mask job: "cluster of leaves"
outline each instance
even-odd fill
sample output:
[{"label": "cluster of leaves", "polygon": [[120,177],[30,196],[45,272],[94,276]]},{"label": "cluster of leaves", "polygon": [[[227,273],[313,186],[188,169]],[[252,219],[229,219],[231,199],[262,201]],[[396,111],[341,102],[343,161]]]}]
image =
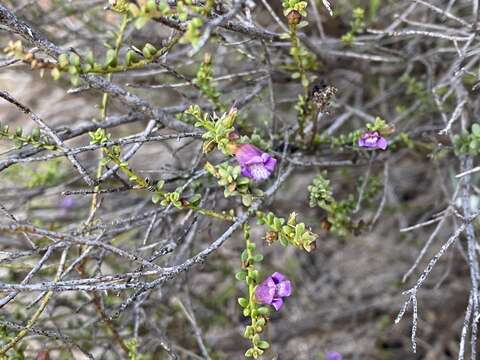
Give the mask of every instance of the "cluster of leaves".
[{"label": "cluster of leaves", "polygon": [[336,148],[349,147],[354,147],[357,143],[362,134],[362,130],[358,129],[351,132],[345,134],[341,134],[337,136],[332,136],[327,133],[329,132],[324,132],[316,135],[315,140],[315,144],[320,145],[329,145],[332,149]]},{"label": "cluster of leaves", "polygon": [[47,69],[51,69],[55,67],[54,63],[44,59],[36,57],[34,53],[25,49],[20,39],[16,41],[9,41],[8,45],[3,49],[7,56],[15,58],[20,60],[30,65],[31,69],[40,69],[40,74],[42,78],[46,68]]},{"label": "cluster of leaves", "polygon": [[248,136],[244,135],[240,137],[240,141],[239,142],[244,144],[248,143],[256,146],[266,151],[270,149],[271,148],[271,144],[267,141],[262,136],[259,132],[259,128],[255,128],[252,133]]},{"label": "cluster of leaves", "polygon": [[454,147],[457,153],[459,154],[480,155],[480,125],[476,123],[472,125],[471,132],[460,135],[461,134],[456,134],[453,139]]},{"label": "cluster of leaves", "polygon": [[163,54],[163,51],[158,49],[153,45],[147,42],[141,50],[136,48],[135,50],[129,49],[125,54],[125,58],[123,64],[119,64],[117,50],[113,48],[109,48],[106,53],[105,59],[102,63],[96,62],[92,51],[90,50],[82,61],[79,55],[73,52],[61,54],[58,59],[58,65],[51,72],[52,76],[56,81],[60,78],[62,73],[68,73],[70,77],[70,81],[73,86],[77,86],[80,82],[80,75],[92,73],[97,74],[105,74],[124,71],[142,67],[150,63]]},{"label": "cluster of leaves", "polygon": [[298,98],[298,99],[294,107],[294,108],[297,112],[297,121],[299,125],[300,131],[298,132],[303,133],[308,116],[309,112],[307,97],[299,93]]},{"label": "cluster of leaves", "polygon": [[420,108],[417,110],[421,112],[426,112],[434,108],[434,104],[430,93],[427,89],[424,83],[409,75],[403,75],[400,79],[401,83],[406,86],[405,94],[415,101],[420,101]]},{"label": "cluster of leaves", "polygon": [[61,165],[61,159],[54,159],[47,162],[41,163],[35,170],[30,167],[26,168],[23,172],[22,178],[27,180],[26,187],[32,188],[39,187],[52,186],[58,184],[62,178],[65,174]]},{"label": "cluster of leaves", "polygon": [[395,132],[395,128],[394,126],[389,124],[384,120],[381,118],[377,116],[374,121],[373,123],[367,123],[366,126],[367,130],[371,132],[377,132],[383,136],[388,136]]},{"label": "cluster of leaves", "polygon": [[234,107],[227,113],[225,113],[220,117],[203,113],[198,105],[192,105],[183,113],[194,118],[196,127],[200,127],[206,130],[202,137],[204,140],[203,150],[205,154],[211,151],[216,147],[223,153],[230,156],[230,151],[229,146],[231,142],[230,134],[235,130],[233,126],[237,115],[237,111]]},{"label": "cluster of leaves", "polygon": [[351,216],[350,216],[355,206],[354,198],[351,194],[344,200],[337,202],[334,197],[330,182],[326,177],[326,173],[324,172],[315,177],[311,185],[308,186],[308,190],[310,195],[309,202],[310,207],[318,207],[326,211],[329,230],[339,236],[345,236],[350,230],[352,226]]},{"label": "cluster of leaves", "polygon": [[358,34],[362,33],[365,29],[365,12],[363,8],[358,7],[353,10],[352,15],[352,19],[350,24],[351,28],[349,32],[345,34],[341,37],[341,41],[347,45],[352,46],[355,41]]},{"label": "cluster of leaves", "polygon": [[147,2],[140,6],[134,3],[130,3],[126,6],[122,6],[123,11],[118,12],[124,12],[128,11],[131,17],[136,19],[135,20],[134,24],[137,29],[141,29],[143,27],[152,19],[161,16],[166,16],[171,13],[170,8],[168,4],[165,0],[158,1],[152,0],[148,0]]},{"label": "cluster of leaves", "polygon": [[[159,180],[154,186],[150,184],[148,180],[140,176],[132,170],[126,162],[121,160],[121,148],[117,145],[109,147],[103,147],[102,150],[105,156],[100,162],[104,165],[111,161],[116,164],[123,173],[128,176],[129,181],[133,183],[140,188],[147,189],[153,192],[152,202],[156,204],[159,203],[165,207],[171,204],[177,208],[196,208],[201,200],[201,196],[198,193],[188,197],[182,197],[183,187],[178,187],[172,192],[168,192],[162,191],[166,181]],[[103,129],[99,128],[94,132],[90,132],[91,144],[104,144],[110,140],[110,135]]]},{"label": "cluster of leaves", "polygon": [[308,253],[316,249],[316,240],[318,236],[306,228],[305,223],[297,223],[296,213],[291,213],[287,221],[283,218],[278,217],[273,213],[269,211],[268,215],[258,210],[257,215],[258,224],[265,225],[270,229],[268,235],[270,239],[278,239],[283,246],[292,245],[298,248],[306,250]]},{"label": "cluster of leaves", "polygon": [[[326,222],[324,222],[324,227],[336,235],[343,237],[352,231],[354,232],[359,228],[359,224],[354,224],[352,220],[352,213],[356,206],[355,195],[349,194],[346,199],[339,200],[337,201],[333,195],[333,191],[330,182],[326,177],[326,172],[323,172],[314,178],[312,184],[308,186],[309,196],[309,203],[310,207],[318,207],[326,211]],[[373,198],[379,191],[381,187],[379,178],[371,175],[367,180],[361,202],[368,206]],[[361,176],[358,180],[361,185],[364,180]]]},{"label": "cluster of leaves", "polygon": [[0,124],[0,139],[3,138],[14,141],[16,148],[21,148],[27,145],[30,145],[37,148],[41,148],[49,150],[54,150],[58,147],[56,145],[51,143],[49,138],[41,133],[39,128],[34,128],[30,134],[24,134],[22,128],[18,127],[15,132],[11,132],[8,125],[4,125]]},{"label": "cluster of leaves", "polygon": [[127,348],[128,348],[128,352],[129,360],[147,360],[150,358],[138,353],[138,344],[135,338],[132,338],[124,342]]},{"label": "cluster of leaves", "polygon": [[201,29],[204,24],[203,18],[209,16],[213,7],[215,2],[212,0],[207,0],[201,5],[195,5],[197,2],[190,0],[180,0],[176,2],[177,17],[182,21],[186,21],[188,19],[190,14],[195,14],[187,24],[187,29],[179,42],[187,44],[191,44],[194,49],[197,49],[199,44],[200,38],[202,34]]},{"label": "cluster of leaves", "polygon": [[301,19],[307,16],[306,8],[308,4],[306,1],[290,0],[284,0],[282,3],[284,15],[287,17],[289,25],[289,33],[284,36],[290,39],[291,45],[289,52],[295,63],[294,67],[290,66],[288,70],[292,70],[292,79],[299,79],[304,89],[305,96],[306,95],[310,81],[307,75],[307,70],[317,70],[316,57],[302,46],[298,38],[297,30],[308,25],[308,23]]},{"label": "cluster of leaves", "polygon": [[259,282],[260,275],[258,270],[255,268],[255,264],[263,261],[263,255],[256,253],[256,245],[250,240],[250,229],[249,225],[244,225],[244,236],[246,243],[246,247],[241,255],[242,270],[236,273],[235,277],[240,281],[244,281],[248,288],[248,298],[242,297],[238,298],[238,304],[242,307],[243,315],[250,318],[250,324],[245,327],[244,337],[251,341],[252,347],[247,350],[245,354],[246,357],[252,357],[256,359],[264,353],[264,350],[269,348],[270,344],[266,341],[261,339],[260,334],[263,332],[268,320],[268,316],[270,311],[268,307],[258,305],[255,300],[255,289]]},{"label": "cluster of leaves", "polygon": [[212,57],[210,53],[205,53],[203,61],[199,67],[195,79],[193,79],[193,83],[197,86],[201,93],[208,99],[209,99],[216,108],[221,111],[225,111],[225,106],[220,100],[221,95],[213,81],[213,68]]},{"label": "cluster of leaves", "polygon": [[233,166],[226,162],[221,164],[216,167],[208,162],[205,165],[205,169],[213,176],[218,179],[218,184],[225,187],[224,192],[225,199],[232,196],[241,196],[243,205],[249,207],[255,198],[263,196],[263,191],[257,188],[251,188],[252,183],[250,179],[241,175],[241,171],[240,166]]}]

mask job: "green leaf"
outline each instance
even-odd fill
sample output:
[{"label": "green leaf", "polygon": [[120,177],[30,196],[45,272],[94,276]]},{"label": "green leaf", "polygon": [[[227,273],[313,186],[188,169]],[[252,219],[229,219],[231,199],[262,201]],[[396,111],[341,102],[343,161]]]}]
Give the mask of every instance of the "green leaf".
[{"label": "green leaf", "polygon": [[144,46],[144,47],[142,51],[143,54],[146,59],[150,59],[156,54],[157,50],[152,44],[148,43]]},{"label": "green leaf", "polygon": [[480,136],[480,125],[476,123],[472,125],[472,133],[476,136]]},{"label": "green leaf", "polygon": [[134,25],[137,30],[139,30],[145,26],[148,22],[150,19],[150,17],[148,16],[141,16],[137,18],[134,24]]},{"label": "green leaf", "polygon": [[78,86],[80,83],[80,77],[77,75],[75,75],[70,77],[70,83],[74,86]]},{"label": "green leaf", "polygon": [[69,63],[74,66],[76,67],[80,65],[80,57],[76,54],[72,52],[69,55]]},{"label": "green leaf", "polygon": [[255,349],[251,348],[249,349],[245,352],[245,356],[247,357],[251,357],[253,356],[253,352],[254,350]]},{"label": "green leaf", "polygon": [[152,201],[155,205],[156,204],[162,199],[162,194],[158,193],[155,193],[152,197]]},{"label": "green leaf", "polygon": [[263,260],[264,256],[261,254],[256,254],[253,258],[254,261],[256,262],[260,262]]},{"label": "green leaf", "polygon": [[64,53],[60,55],[58,59],[58,63],[61,68],[67,67],[69,64],[68,55],[65,53]]},{"label": "green leaf", "polygon": [[238,298],[238,300],[237,300],[239,304],[242,308],[244,308],[248,306],[248,300],[246,298],[240,297],[242,298]]},{"label": "green leaf", "polygon": [[248,258],[248,254],[247,250],[243,250],[241,254],[241,261],[245,263],[246,262]]},{"label": "green leaf", "polygon": [[251,206],[253,199],[252,195],[248,194],[242,196],[242,201],[243,205],[247,207]]},{"label": "green leaf", "polygon": [[156,189],[160,191],[164,187],[165,181],[163,180],[159,180],[161,181],[158,181],[156,185]]},{"label": "green leaf", "polygon": [[57,81],[58,80],[60,79],[61,74],[58,68],[53,68],[51,71],[51,75],[53,79]]},{"label": "green leaf", "polygon": [[270,309],[266,307],[263,306],[258,308],[257,309],[258,314],[268,316],[270,312]]},{"label": "green leaf", "polygon": [[117,55],[115,50],[111,49],[110,48],[107,52],[105,62],[105,66],[108,67],[115,67],[117,63]]},{"label": "green leaf", "polygon": [[38,141],[40,138],[40,129],[36,127],[32,130],[31,136],[33,140]]},{"label": "green leaf", "polygon": [[267,341],[261,340],[263,341],[258,342],[257,346],[261,349],[267,349],[271,346],[270,345]]},{"label": "green leaf", "polygon": [[95,62],[94,58],[94,54],[93,54],[92,50],[88,50],[86,57],[86,59],[87,63],[93,66]]},{"label": "green leaf", "polygon": [[245,271],[240,271],[235,274],[235,278],[240,281],[245,281],[247,275]]}]

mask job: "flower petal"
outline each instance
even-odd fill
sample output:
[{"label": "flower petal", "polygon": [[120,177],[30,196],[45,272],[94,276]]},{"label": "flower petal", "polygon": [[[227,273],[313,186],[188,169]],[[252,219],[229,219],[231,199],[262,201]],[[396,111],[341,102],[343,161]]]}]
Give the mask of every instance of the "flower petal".
[{"label": "flower petal", "polygon": [[271,276],[271,277],[276,285],[277,284],[283,281],[287,280],[286,276],[278,272],[274,272]]},{"label": "flower petal", "polygon": [[266,179],[269,177],[270,173],[265,167],[262,162],[261,164],[256,164],[248,165],[249,169],[249,171],[251,174],[250,178],[251,178],[255,181],[261,181]]},{"label": "flower petal", "polygon": [[271,304],[273,300],[275,293],[276,289],[275,284],[271,278],[270,277],[265,280],[265,281],[258,285],[256,289],[255,290],[255,298],[258,303],[265,304]]},{"label": "flower petal", "polygon": [[246,161],[242,163],[245,165],[252,165],[259,164],[263,165],[264,163],[264,161],[261,156],[254,156],[250,158]]},{"label": "flower petal", "polygon": [[380,137],[376,144],[378,148],[383,149],[381,150],[385,150],[387,148],[388,144],[387,140],[385,138],[381,137]]},{"label": "flower petal", "polygon": [[288,280],[280,282],[276,286],[276,295],[282,297],[286,297],[290,296],[292,292],[292,289],[291,282]]},{"label": "flower petal", "polygon": [[246,177],[251,178],[252,176],[249,166],[241,166],[241,175]]},{"label": "flower petal", "polygon": [[240,164],[244,165],[252,159],[252,158],[257,157],[261,157],[262,153],[262,151],[253,145],[249,144],[243,144],[239,145],[235,152],[235,156]]},{"label": "flower petal", "polygon": [[326,360],[341,360],[343,359],[340,353],[336,352],[328,352],[326,355]]},{"label": "flower petal", "polygon": [[[276,159],[268,154],[267,153],[268,157],[264,163],[265,168],[271,173],[274,171],[277,161]],[[263,155],[262,156],[263,158]]]},{"label": "flower petal", "polygon": [[282,307],[284,302],[283,302],[282,298],[274,298],[271,304],[275,309],[277,311],[279,311],[281,307]]}]

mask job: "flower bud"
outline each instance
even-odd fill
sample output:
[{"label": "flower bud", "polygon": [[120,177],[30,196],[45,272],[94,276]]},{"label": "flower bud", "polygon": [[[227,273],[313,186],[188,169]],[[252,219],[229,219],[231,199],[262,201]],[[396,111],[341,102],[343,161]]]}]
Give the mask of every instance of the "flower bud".
[{"label": "flower bud", "polygon": [[295,26],[299,24],[302,18],[302,16],[298,11],[294,10],[293,10],[289,12],[287,16],[288,24],[291,25],[295,25]]}]

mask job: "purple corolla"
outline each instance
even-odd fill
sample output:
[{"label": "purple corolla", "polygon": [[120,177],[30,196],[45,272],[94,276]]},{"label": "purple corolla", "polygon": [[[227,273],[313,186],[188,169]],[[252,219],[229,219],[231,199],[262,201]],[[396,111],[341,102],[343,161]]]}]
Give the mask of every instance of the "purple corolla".
[{"label": "purple corolla", "polygon": [[236,147],[234,154],[241,167],[241,174],[246,177],[250,178],[257,182],[262,181],[268,178],[274,170],[276,165],[277,160],[269,154],[250,144],[241,144]]},{"label": "purple corolla", "polygon": [[290,296],[292,292],[292,286],[290,281],[282,274],[277,271],[270,276],[266,278],[263,282],[256,287],[255,292],[255,298],[258,303],[263,304],[272,305],[277,312],[283,305],[283,298]]},{"label": "purple corolla", "polygon": [[360,138],[358,142],[359,146],[364,148],[379,149],[385,150],[387,148],[388,144],[387,140],[378,133],[380,132],[374,131],[368,131],[364,133],[363,133]]}]

